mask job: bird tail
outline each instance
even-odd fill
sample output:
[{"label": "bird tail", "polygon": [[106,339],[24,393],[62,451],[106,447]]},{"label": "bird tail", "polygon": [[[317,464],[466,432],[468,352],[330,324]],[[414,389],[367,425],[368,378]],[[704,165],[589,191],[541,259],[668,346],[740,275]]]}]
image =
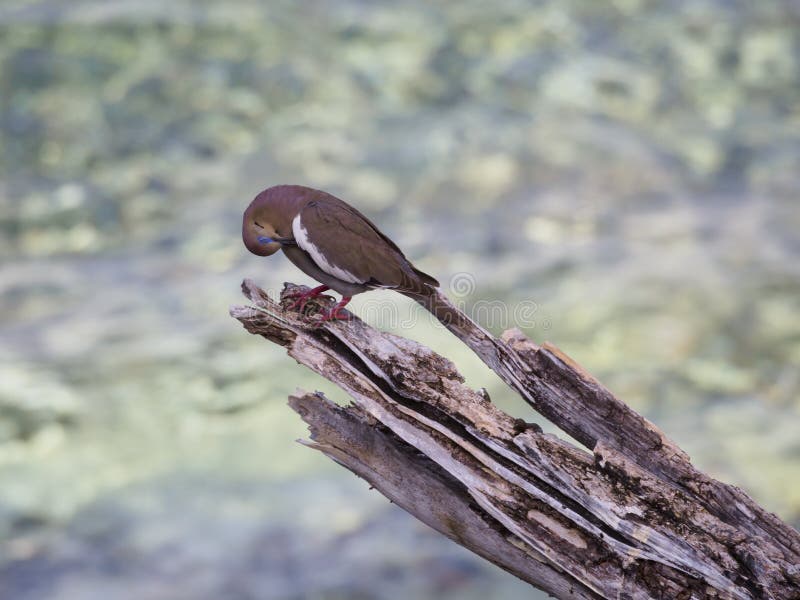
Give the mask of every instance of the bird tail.
[{"label": "bird tail", "polygon": [[421,271],[412,265],[410,265],[415,275],[417,275],[422,282],[425,286],[429,286],[437,289],[440,285],[437,279]]},{"label": "bird tail", "polygon": [[451,303],[449,299],[445,296],[436,288],[425,285],[421,291],[417,290],[397,290],[405,296],[410,298],[419,304],[429,312],[446,327],[452,331],[463,329],[470,320],[467,316]]}]

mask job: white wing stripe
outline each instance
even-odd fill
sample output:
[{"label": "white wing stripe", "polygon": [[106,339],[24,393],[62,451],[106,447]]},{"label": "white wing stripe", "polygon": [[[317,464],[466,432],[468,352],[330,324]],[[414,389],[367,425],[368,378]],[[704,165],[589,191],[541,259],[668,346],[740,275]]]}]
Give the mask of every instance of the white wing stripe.
[{"label": "white wing stripe", "polygon": [[292,220],[292,228],[295,239],[299,247],[309,254],[320,269],[332,276],[349,283],[365,283],[351,273],[330,263],[318,248],[310,241],[307,229],[302,225],[300,213]]}]

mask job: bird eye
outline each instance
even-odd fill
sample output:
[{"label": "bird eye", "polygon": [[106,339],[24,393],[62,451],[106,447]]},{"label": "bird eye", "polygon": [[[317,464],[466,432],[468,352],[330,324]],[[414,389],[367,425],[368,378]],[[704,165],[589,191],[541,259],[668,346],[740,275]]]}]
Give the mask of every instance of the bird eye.
[{"label": "bird eye", "polygon": [[254,222],[254,223],[258,228],[263,229],[263,226],[262,225],[255,221]]}]

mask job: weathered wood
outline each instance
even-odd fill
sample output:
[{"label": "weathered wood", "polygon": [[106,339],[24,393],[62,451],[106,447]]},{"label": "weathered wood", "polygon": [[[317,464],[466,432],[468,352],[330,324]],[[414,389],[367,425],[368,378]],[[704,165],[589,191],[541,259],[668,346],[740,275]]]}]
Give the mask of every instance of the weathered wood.
[{"label": "weathered wood", "polygon": [[290,397],[289,404],[310,424],[312,442],[302,442],[318,450],[369,482],[389,499],[429,526],[521,578],[541,587],[556,596],[586,599],[597,598],[591,591],[578,587],[545,560],[532,560],[529,551],[519,539],[495,526],[476,505],[467,488],[435,463],[386,429],[375,426],[374,420],[356,406],[342,408],[320,394],[299,393]]},{"label": "weathered wood", "polygon": [[248,330],[286,347],[290,356],[340,386],[356,403],[343,409],[317,394],[297,394],[289,402],[311,426],[313,446],[367,480],[393,501],[450,538],[532,584],[562,598],[799,598],[800,535],[736,488],[718,482],[693,468],[686,455],[652,424],[633,411],[556,348],[536,345],[515,330],[497,339],[462,315],[441,294],[426,303],[431,311],[542,414],[593,452],[586,451],[533,427],[525,427],[468,386],[449,360],[412,341],[371,328],[358,319],[316,326],[295,313],[285,311],[249,280],[242,287],[253,306],[230,309]]},{"label": "weathered wood", "polygon": [[[549,344],[538,346],[517,330],[508,330],[499,341],[467,317],[441,319],[447,328],[467,345],[510,386],[516,390],[535,410],[589,449],[594,449],[599,441],[607,448],[631,460],[690,494],[714,514],[740,523],[741,527],[754,535],[774,537],[777,544],[793,555],[800,553],[797,533],[774,515],[766,511],[738,488],[716,481],[693,467],[687,455],[657,427],[618,399],[592,376],[557,348]],[[458,311],[442,293],[420,302],[435,314],[449,315]]]}]

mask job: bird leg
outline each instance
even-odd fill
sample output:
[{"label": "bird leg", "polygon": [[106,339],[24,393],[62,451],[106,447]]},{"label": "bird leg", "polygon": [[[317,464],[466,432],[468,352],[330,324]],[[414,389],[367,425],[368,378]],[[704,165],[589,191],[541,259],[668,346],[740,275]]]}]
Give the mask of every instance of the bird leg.
[{"label": "bird leg", "polygon": [[295,290],[288,291],[284,295],[285,298],[297,298],[294,302],[287,307],[287,310],[293,310],[298,309],[302,312],[305,306],[310,299],[315,298],[322,294],[324,292],[330,289],[327,285],[321,285],[308,291],[302,292]]},{"label": "bird leg", "polygon": [[336,320],[349,320],[351,315],[348,313],[344,313],[340,312],[346,304],[350,302],[351,298],[350,296],[343,296],[341,300],[331,309],[321,315],[319,319],[317,319],[317,323],[321,323]]}]

